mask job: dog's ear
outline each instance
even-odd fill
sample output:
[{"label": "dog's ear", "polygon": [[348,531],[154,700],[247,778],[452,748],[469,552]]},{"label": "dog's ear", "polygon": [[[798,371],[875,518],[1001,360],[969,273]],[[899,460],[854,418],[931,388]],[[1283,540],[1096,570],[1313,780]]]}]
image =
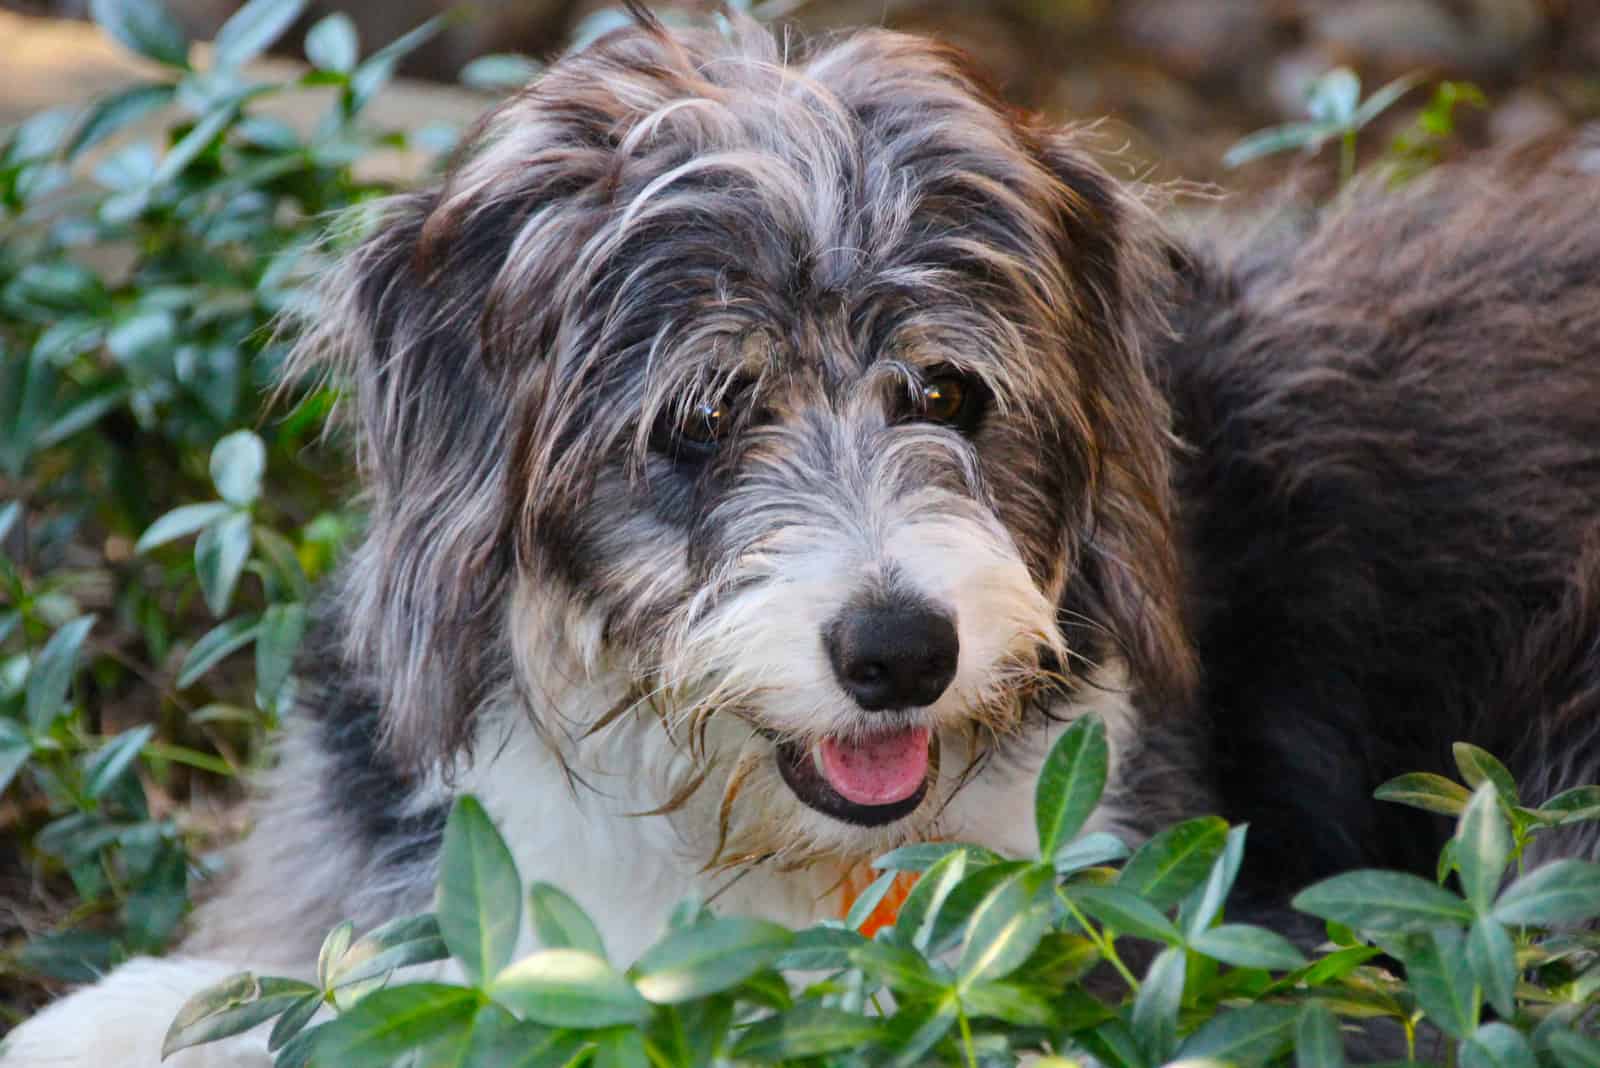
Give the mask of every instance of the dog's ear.
[{"label": "dog's ear", "polygon": [[323,279],[324,297],[299,345],[298,362],[326,367],[353,392],[353,435],[369,498],[366,536],[346,568],[338,605],[350,668],[369,681],[382,705],[384,742],[400,764],[419,770],[453,754],[470,741],[473,713],[496,685],[503,652],[499,615],[511,573],[506,489],[512,398],[505,374],[483,358],[478,331],[482,300],[499,260],[490,250],[461,247],[462,235],[429,241],[423,231],[438,209],[439,192],[393,197],[366,221],[371,233]]},{"label": "dog's ear", "polygon": [[1049,130],[1037,136],[1041,160],[1058,182],[1061,254],[1077,291],[1096,358],[1082,369],[1096,433],[1088,526],[1080,545],[1077,573],[1067,582],[1064,625],[1075,648],[1093,648],[1106,644],[1094,625],[1110,629],[1113,647],[1127,662],[1133,683],[1152,710],[1181,706],[1190,699],[1197,680],[1196,660],[1184,620],[1184,597],[1175,522],[1170,412],[1143,346],[1163,328],[1157,302],[1169,269],[1161,253],[1159,229],[1148,207],[1077,146],[1078,134]]}]

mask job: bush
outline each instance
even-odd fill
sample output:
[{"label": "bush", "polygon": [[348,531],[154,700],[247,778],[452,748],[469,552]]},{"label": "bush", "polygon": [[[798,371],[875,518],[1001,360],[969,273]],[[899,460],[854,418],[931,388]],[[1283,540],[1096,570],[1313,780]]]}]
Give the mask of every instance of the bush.
[{"label": "bush", "polygon": [[[275,1022],[269,1039],[279,1068],[315,1064],[352,1068],[592,1064],[662,1068],[718,1063],[878,1066],[1012,1064],[1026,1054],[1139,1068],[1179,1061],[1311,1065],[1344,1064],[1345,1027],[1403,1035],[1408,1061],[1470,1066],[1593,1066],[1600,1051],[1592,1030],[1600,1003],[1600,934],[1572,928],[1600,917],[1600,864],[1568,858],[1524,872],[1520,861],[1533,838],[1549,829],[1600,819],[1600,787],[1572,789],[1535,810],[1520,805],[1516,785],[1493,756],[1465,744],[1456,749],[1465,786],[1434,775],[1404,775],[1381,790],[1390,799],[1458,817],[1435,882],[1402,872],[1352,871],[1307,888],[1293,904],[1326,923],[1328,940],[1314,960],[1271,929],[1225,921],[1225,904],[1245,852],[1246,830],[1208,816],[1171,827],[1132,852],[1106,832],[1080,834],[1106,783],[1108,755],[1103,724],[1089,716],[1064,731],[1042,768],[1036,792],[1039,856],[1007,861],[980,847],[948,843],[910,844],[875,861],[882,874],[844,919],[797,932],[757,919],[714,915],[692,899],[677,907],[662,938],[626,971],[610,963],[595,924],[558,888],[535,882],[526,895],[507,846],[474,799],[458,800],[446,828],[435,913],[394,921],[356,940],[348,923],[327,936],[315,983],[241,974],[195,997],[172,1025],[168,1052]],[[921,873],[894,922],[868,939],[859,930],[901,872]],[[391,982],[398,968],[450,959],[466,982]],[[512,961],[521,921],[529,923],[544,949]],[[1159,947],[1139,976],[1123,960],[1135,941]],[[325,1005],[335,1017],[311,1023]]]}]

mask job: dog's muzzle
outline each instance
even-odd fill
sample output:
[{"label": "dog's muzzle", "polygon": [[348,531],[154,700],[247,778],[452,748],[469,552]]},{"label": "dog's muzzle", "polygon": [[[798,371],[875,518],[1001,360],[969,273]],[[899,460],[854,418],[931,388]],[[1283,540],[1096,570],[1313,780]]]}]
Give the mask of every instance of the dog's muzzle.
[{"label": "dog's muzzle", "polygon": [[785,782],[802,802],[830,817],[859,826],[875,827],[891,823],[914,812],[924,799],[938,768],[938,738],[928,727],[918,726],[893,729],[859,739],[827,738],[809,747],[791,741],[778,744],[775,761]]}]

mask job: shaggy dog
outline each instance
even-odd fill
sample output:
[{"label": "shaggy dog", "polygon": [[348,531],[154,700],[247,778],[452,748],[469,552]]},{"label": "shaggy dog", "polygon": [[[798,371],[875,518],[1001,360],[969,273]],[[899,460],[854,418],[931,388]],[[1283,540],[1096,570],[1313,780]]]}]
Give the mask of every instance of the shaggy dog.
[{"label": "shaggy dog", "polygon": [[[791,57],[763,30],[675,38],[648,21],[563,61],[487,118],[440,187],[397,198],[336,273],[303,351],[347,378],[372,517],[304,670],[313,686],[225,890],[200,912],[179,958],[132,962],[19,1030],[7,1065],[155,1065],[164,1029],[189,994],[237,969],[308,973],[325,929],[347,917],[361,926],[428,906],[445,811],[463,790],[482,798],[526,874],[564,886],[598,919],[613,958],[631,960],[686,893],[797,925],[838,913],[838,886],[867,859],[906,841],[948,837],[1028,853],[1034,771],[1060,725],[1093,708],[1109,721],[1114,782],[1094,825],[1135,839],[1178,817],[1212,810],[1251,825],[1248,865],[1234,912],[1292,927],[1282,902],[1305,881],[1354,865],[1425,867],[1446,828],[1370,798],[1389,775],[1444,767],[1452,740],[1471,739],[1505,756],[1534,799],[1600,776],[1600,183],[1578,165],[1443,173],[1406,191],[1353,197],[1318,224],[1227,254],[1165,236],[1137,199],[1086,156],[1078,139],[1007,109],[944,47],[874,31]],[[267,1063],[262,1036],[184,1052],[177,1065]]]}]

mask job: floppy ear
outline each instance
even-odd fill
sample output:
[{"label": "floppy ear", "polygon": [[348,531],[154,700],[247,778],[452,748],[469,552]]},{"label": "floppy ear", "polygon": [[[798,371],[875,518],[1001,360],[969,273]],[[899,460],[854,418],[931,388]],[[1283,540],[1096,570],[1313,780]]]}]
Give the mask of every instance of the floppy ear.
[{"label": "floppy ear", "polygon": [[356,449],[369,497],[366,536],[347,566],[340,604],[347,662],[372,684],[381,702],[384,741],[399,763],[417,770],[448,757],[470,742],[473,713],[500,680],[505,657],[500,614],[512,570],[506,486],[511,435],[511,386],[484,358],[477,335],[483,296],[500,263],[493,251],[464,244],[468,235],[425,241],[423,228],[441,200],[437,191],[393,198],[381,205],[370,235],[323,279],[324,300],[298,348],[296,362],[326,365],[353,390]]},{"label": "floppy ear", "polygon": [[1040,158],[1060,184],[1059,218],[1064,262],[1081,293],[1097,358],[1085,371],[1093,420],[1099,434],[1089,527],[1080,546],[1077,572],[1066,587],[1063,621],[1070,642],[1079,648],[1105,646],[1105,636],[1079,620],[1085,617],[1111,630],[1113,649],[1127,661],[1133,683],[1152,711],[1183,706],[1191,698],[1197,679],[1196,659],[1183,618],[1184,595],[1177,537],[1171,455],[1174,448],[1170,412],[1143,346],[1163,329],[1158,301],[1168,269],[1161,255],[1159,228],[1148,209],[1075,144],[1071,133],[1050,131],[1039,136]]}]

